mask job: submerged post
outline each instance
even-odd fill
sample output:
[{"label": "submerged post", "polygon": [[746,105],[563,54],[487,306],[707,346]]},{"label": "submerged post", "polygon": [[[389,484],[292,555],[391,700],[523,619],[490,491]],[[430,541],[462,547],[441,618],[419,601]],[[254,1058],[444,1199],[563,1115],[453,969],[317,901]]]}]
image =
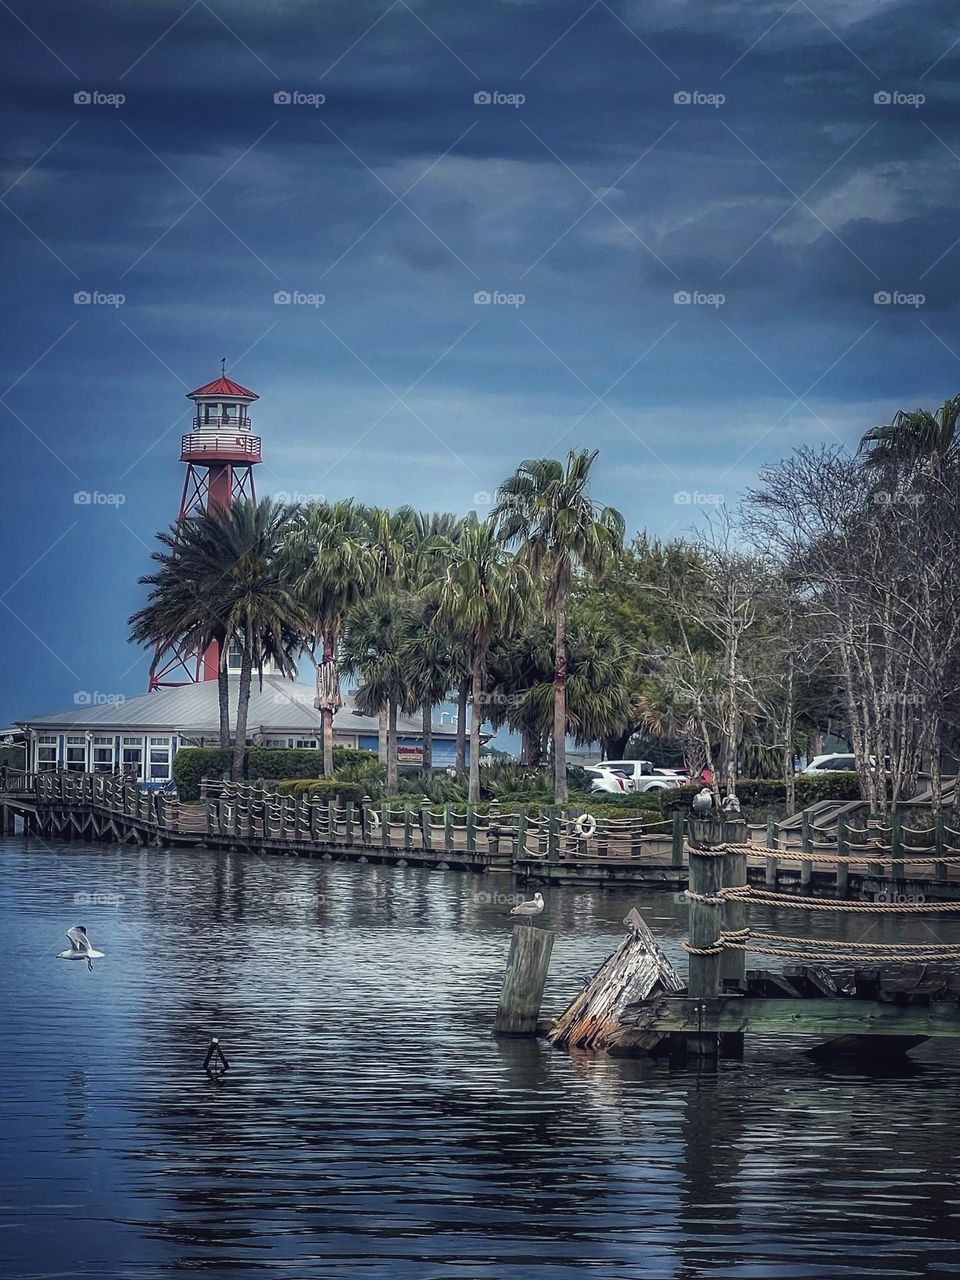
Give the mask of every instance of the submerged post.
[{"label": "submerged post", "polygon": [[517,925],[514,929],[494,1027],[495,1034],[521,1036],[535,1036],[541,1003],[555,936],[555,932],[526,925]]}]

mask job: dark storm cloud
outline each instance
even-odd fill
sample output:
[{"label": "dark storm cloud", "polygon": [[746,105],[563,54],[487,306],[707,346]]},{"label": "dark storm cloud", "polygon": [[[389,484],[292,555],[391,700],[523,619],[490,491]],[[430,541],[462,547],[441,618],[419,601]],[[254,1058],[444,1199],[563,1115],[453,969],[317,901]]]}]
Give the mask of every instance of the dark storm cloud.
[{"label": "dark storm cloud", "polygon": [[[958,387],[957,331],[960,35],[951,6],[886,0],[774,1],[602,0],[484,4],[98,0],[74,11],[50,0],[14,0],[0,15],[7,64],[0,220],[11,251],[4,282],[11,336],[3,352],[4,431],[20,487],[8,499],[11,616],[0,615],[7,651],[29,667],[40,637],[58,654],[36,678],[71,688],[47,604],[55,588],[71,630],[69,665],[102,664],[80,687],[107,687],[132,660],[122,641],[153,532],[175,514],[184,391],[209,377],[223,353],[263,395],[256,417],[266,442],[260,489],[467,509],[524,455],[600,446],[598,486],[637,525],[676,531],[690,519],[672,500],[678,489],[709,489],[732,501],[760,464],[802,440],[848,440],[905,404],[941,399]],[[56,555],[41,555],[60,536],[62,553],[109,566],[92,582],[63,584]],[[76,489],[123,492],[124,505],[77,513]],[[73,305],[81,290],[123,293],[123,306]],[[74,103],[78,90],[126,95],[121,107]],[[297,290],[325,297],[317,307],[275,304],[275,294]],[[274,102],[278,91],[326,95],[322,108]],[[522,106],[474,102],[476,92],[525,95]],[[475,304],[474,296],[522,293],[521,305]]]}]

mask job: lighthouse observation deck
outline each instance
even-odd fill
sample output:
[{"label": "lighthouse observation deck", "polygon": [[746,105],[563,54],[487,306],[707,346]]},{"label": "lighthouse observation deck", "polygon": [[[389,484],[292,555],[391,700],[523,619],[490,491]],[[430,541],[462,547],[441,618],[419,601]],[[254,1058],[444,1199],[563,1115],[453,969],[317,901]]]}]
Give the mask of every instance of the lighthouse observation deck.
[{"label": "lighthouse observation deck", "polygon": [[198,464],[223,462],[247,464],[255,464],[261,462],[261,437],[243,431],[242,424],[232,419],[228,425],[214,427],[207,423],[200,428],[182,437],[181,461]]}]

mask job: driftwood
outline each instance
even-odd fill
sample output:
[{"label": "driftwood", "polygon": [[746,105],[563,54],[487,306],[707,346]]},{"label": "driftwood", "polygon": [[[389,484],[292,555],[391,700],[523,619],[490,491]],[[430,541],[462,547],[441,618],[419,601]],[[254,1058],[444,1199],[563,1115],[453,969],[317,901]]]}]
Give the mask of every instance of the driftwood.
[{"label": "driftwood", "polygon": [[[637,910],[632,908],[624,921],[629,931],[627,937],[602,965],[554,1024],[548,1038],[555,1046],[603,1049],[610,1047],[612,1034],[619,1028],[622,1013],[628,1005],[660,993],[676,993],[683,989],[683,984]],[[631,1044],[631,1048],[649,1052],[652,1046]],[[660,1035],[652,1035],[651,1040],[659,1041]]]}]

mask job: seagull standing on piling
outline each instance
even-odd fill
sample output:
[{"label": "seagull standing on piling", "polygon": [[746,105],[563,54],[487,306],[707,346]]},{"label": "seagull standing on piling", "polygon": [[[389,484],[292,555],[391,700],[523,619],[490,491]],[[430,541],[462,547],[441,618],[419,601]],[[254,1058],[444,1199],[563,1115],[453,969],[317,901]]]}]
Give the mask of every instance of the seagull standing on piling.
[{"label": "seagull standing on piling", "polygon": [[693,798],[692,805],[693,812],[699,815],[705,815],[712,812],[714,802],[712,793],[709,787],[704,786],[700,792]]},{"label": "seagull standing on piling", "polygon": [[724,814],[737,815],[741,814],[741,804],[738,798],[735,794],[730,794],[723,799],[722,806]]},{"label": "seagull standing on piling", "polygon": [[518,904],[512,908],[510,914],[525,917],[538,915],[544,910],[544,900],[541,893],[537,892],[532,900],[525,901]]},{"label": "seagull standing on piling", "polygon": [[105,953],[93,949],[87,934],[86,928],[82,925],[75,925],[66,932],[71,945],[70,949],[59,953],[58,958],[73,960],[86,960],[88,969],[93,970],[93,958],[103,958]]}]

